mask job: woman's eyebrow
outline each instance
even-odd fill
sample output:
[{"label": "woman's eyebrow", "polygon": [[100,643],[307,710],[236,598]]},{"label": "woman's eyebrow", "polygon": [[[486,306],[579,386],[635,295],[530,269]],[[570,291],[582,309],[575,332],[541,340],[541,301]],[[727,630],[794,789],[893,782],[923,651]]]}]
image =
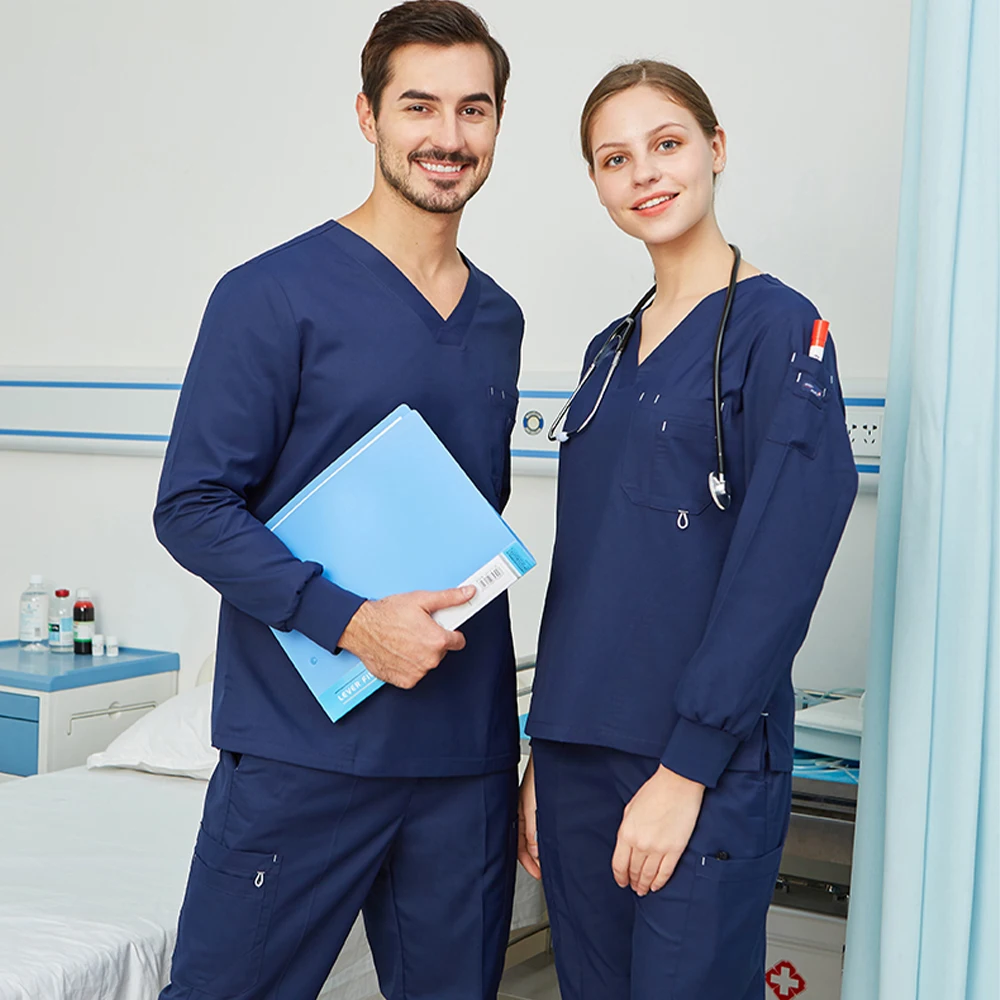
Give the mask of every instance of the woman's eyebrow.
[{"label": "woman's eyebrow", "polygon": [[[666,128],[679,128],[686,131],[686,126],[678,122],[667,122],[657,126],[646,133],[647,139]],[[595,154],[605,147],[611,147],[625,144],[625,140],[617,140],[604,143],[594,150]]]}]

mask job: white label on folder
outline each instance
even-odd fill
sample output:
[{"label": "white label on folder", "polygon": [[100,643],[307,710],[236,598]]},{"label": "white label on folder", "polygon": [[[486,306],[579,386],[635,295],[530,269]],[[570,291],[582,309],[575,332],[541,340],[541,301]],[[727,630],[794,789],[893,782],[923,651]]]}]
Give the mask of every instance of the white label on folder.
[{"label": "white label on folder", "polygon": [[474,597],[464,604],[435,612],[432,617],[442,628],[453,630],[463,623],[484,606],[505,591],[520,575],[502,553],[498,554],[495,558],[463,582],[459,586],[474,585],[477,591]]}]

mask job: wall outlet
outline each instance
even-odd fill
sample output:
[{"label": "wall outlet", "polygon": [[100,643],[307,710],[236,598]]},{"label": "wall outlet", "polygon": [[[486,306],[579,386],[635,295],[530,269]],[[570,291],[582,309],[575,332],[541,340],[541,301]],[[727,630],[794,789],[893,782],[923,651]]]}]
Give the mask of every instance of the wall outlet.
[{"label": "wall outlet", "polygon": [[881,456],[882,440],[882,420],[884,411],[880,408],[872,407],[848,407],[847,412],[847,426],[854,455],[860,458],[875,458]]}]

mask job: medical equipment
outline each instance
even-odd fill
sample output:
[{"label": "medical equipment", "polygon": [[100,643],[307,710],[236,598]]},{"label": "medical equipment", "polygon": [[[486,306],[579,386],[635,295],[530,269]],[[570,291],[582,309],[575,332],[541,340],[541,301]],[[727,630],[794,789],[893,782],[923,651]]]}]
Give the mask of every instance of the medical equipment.
[{"label": "medical equipment", "polygon": [[[626,318],[618,324],[601,347],[568,400],[559,412],[548,432],[549,440],[564,443],[583,431],[594,418],[627,346],[639,315],[656,293],[655,284],[640,300]],[[725,467],[723,443],[721,386],[721,359],[724,334],[734,298],[741,256],[738,246],[730,244],[734,258],[725,300],[716,336],[713,371],[713,388],[715,411],[715,429],[717,460],[717,471],[709,473],[709,492],[714,503],[721,510],[727,509],[731,502],[731,492],[725,477]],[[588,415],[576,430],[566,429],[564,421],[571,405],[607,353],[613,350],[613,357],[596,402]],[[562,422],[563,430],[557,430]]]}]

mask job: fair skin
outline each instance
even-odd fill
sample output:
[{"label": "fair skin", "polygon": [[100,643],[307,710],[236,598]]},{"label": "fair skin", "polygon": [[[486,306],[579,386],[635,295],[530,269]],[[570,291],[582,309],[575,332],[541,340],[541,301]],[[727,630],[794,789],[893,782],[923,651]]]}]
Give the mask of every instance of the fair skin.
[{"label": "fair skin", "polygon": [[[376,110],[364,93],[358,96],[356,106],[361,131],[376,150],[375,180],[371,194],[361,206],[338,221],[376,247],[403,273],[445,319],[461,300],[469,274],[456,245],[463,207],[485,181],[491,168],[502,109],[496,107],[492,59],[483,45],[433,46],[415,43],[396,50],[392,56],[390,76]],[[363,603],[346,627],[338,645],[356,655],[377,678],[397,687],[411,689],[451,651],[463,649],[466,641],[460,632],[443,629],[431,617],[435,611],[465,603],[475,595],[474,586],[443,591],[406,593]]]},{"label": "fair skin", "polygon": [[[714,212],[714,180],[726,163],[726,135],[720,127],[707,136],[690,111],[653,86],[639,85],[610,97],[595,116],[590,137],[594,164],[589,172],[600,201],[617,227],[645,243],[654,264],[657,290],[655,301],[643,314],[638,357],[641,365],[704,297],[727,286],[734,257],[719,228]],[[660,765],[626,805],[610,864],[617,884],[642,896],[663,888],[694,833],[706,787]],[[535,810],[534,768],[531,761],[522,782],[519,816],[519,859],[530,875],[540,877]],[[737,276],[741,281],[762,272],[743,261]]]}]

